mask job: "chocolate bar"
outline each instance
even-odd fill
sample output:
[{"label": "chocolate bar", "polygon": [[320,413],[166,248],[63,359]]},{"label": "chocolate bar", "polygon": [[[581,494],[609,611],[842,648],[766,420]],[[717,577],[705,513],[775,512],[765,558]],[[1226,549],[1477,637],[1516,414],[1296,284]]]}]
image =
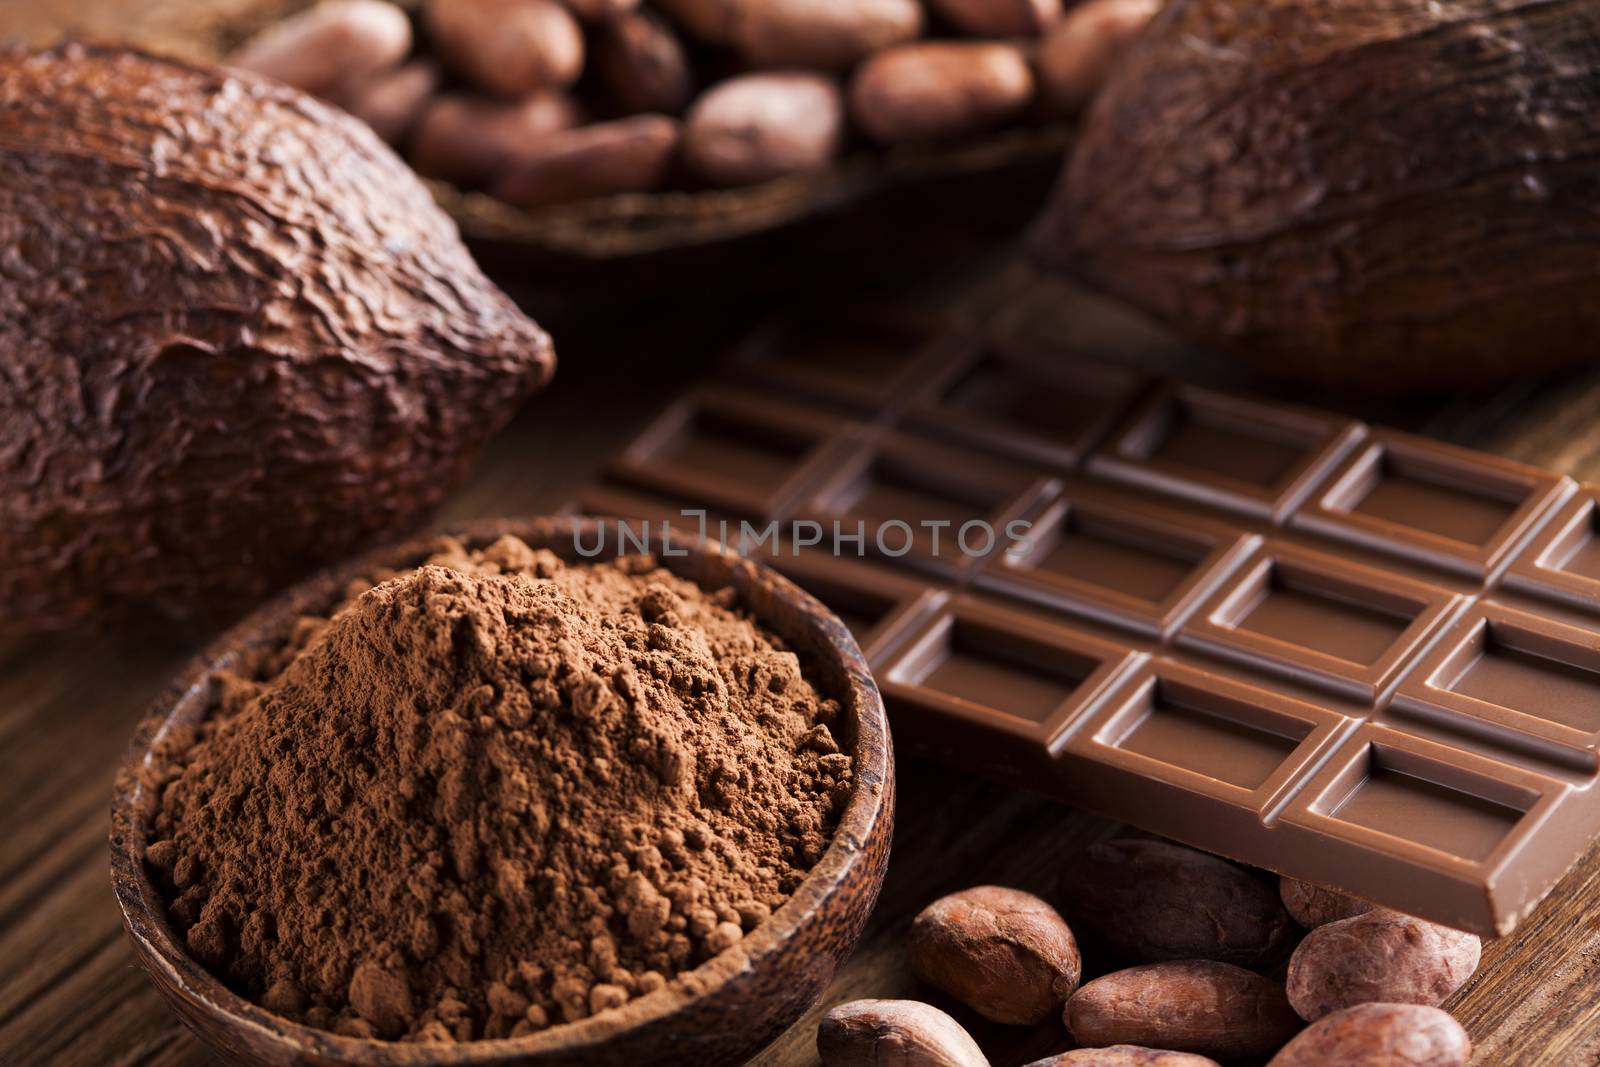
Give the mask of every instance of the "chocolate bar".
[{"label": "chocolate bar", "polygon": [[849,312],[827,322],[765,326],[736,352],[719,379],[676,400],[575,505],[593,513],[695,526],[769,561],[834,609],[857,636],[888,699],[899,746],[1002,778],[1223,855],[1486,935],[1509,932],[1600,833],[1600,545],[1596,488],[1534,468],[1325,413],[1166,381],[1008,339],[987,328],[910,320],[900,313]]}]

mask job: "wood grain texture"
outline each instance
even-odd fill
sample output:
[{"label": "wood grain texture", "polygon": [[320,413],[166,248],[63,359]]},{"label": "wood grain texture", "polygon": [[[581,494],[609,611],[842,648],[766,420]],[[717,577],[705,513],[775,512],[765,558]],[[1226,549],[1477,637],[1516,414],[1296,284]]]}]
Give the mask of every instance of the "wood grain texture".
[{"label": "wood grain texture", "polygon": [[[0,1062],[10,1067],[189,1067],[210,1062],[138,969],[120,928],[107,874],[106,809],[117,762],[143,709],[195,648],[59,639],[0,643]],[[902,761],[895,850],[880,905],[860,946],[815,1011],[754,1061],[762,1067],[814,1067],[815,1020],[826,1006],[856,997],[910,995],[953,1006],[912,979],[904,961],[904,934],[914,913],[937,895],[980,882],[1000,882],[1050,895],[1066,857],[1117,831],[1114,824],[946,767]],[[441,520],[550,511],[595,475],[598,465],[679,387],[709,366],[718,348],[767,307],[697,305],[692,311],[623,316],[604,335],[561,335],[562,370],[551,390],[537,399],[495,444],[473,481],[452,499]],[[1480,972],[1451,1004],[1478,1044],[1476,1064],[1515,1067],[1600,1064],[1600,858],[1593,852],[1513,936],[1488,946]],[[1384,401],[1311,397],[1313,403],[1600,480],[1600,372],[1593,372],[1531,381],[1481,399],[1443,395],[1401,407]],[[1161,333],[1056,283],[1036,286],[1016,271],[996,273],[993,261],[975,258],[965,276],[920,291],[920,299],[937,308],[988,304],[1018,284],[1029,288],[1019,327],[1075,338],[1088,351],[1206,381],[1308,400],[1304,392],[1248,377],[1227,362],[1190,355]],[[980,1023],[971,1012],[954,1008],[1000,1067],[1012,1067],[1066,1046],[1067,1036],[1057,1024],[1028,1030]]]}]

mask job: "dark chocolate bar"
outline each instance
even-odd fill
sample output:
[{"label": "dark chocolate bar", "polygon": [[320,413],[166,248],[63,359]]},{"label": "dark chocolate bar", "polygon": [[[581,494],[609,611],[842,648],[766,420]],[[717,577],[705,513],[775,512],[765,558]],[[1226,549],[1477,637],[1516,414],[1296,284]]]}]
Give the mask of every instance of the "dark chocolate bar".
[{"label": "dark chocolate bar", "polygon": [[1600,834],[1600,490],[1533,468],[1327,414],[1176,383],[897,313],[850,312],[834,321],[764,327],[734,357],[723,381],[677,400],[576,505],[587,511],[705,529],[771,562],[836,610],[858,637],[888,698],[899,745],[1011,781],[1221,854],[1483,934],[1510,931]]}]

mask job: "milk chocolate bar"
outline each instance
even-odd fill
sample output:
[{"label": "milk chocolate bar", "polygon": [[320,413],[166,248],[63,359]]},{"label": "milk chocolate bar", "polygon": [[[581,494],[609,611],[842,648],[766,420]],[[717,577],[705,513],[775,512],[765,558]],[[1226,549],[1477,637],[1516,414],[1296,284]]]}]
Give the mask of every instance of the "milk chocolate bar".
[{"label": "milk chocolate bar", "polygon": [[1510,931],[1600,833],[1600,545],[1596,488],[1538,469],[1320,412],[1166,381],[1005,339],[981,327],[941,325],[892,313],[850,312],[830,321],[764,327],[734,355],[720,380],[678,399],[577,503],[584,511],[763,534],[752,549],[835,609],[859,639],[890,702],[897,743],[1224,855],[1486,935]]}]

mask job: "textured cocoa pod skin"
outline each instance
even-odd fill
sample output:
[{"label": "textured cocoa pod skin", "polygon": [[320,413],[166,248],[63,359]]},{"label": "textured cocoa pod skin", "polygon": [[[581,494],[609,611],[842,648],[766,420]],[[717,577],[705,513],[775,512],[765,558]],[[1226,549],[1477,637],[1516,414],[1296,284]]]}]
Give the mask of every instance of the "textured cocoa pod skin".
[{"label": "textured cocoa pod skin", "polygon": [[730,78],[705,91],[690,108],[684,123],[683,158],[689,171],[710,184],[729,186],[752,184],[820,166],[837,157],[844,134],[843,96],[835,83],[827,76],[798,72],[757,73]]},{"label": "textured cocoa pod skin", "polygon": [[842,69],[872,53],[919,36],[923,28],[923,10],[918,0],[734,0],[731,36],[736,47],[751,65],[761,68],[812,68],[824,70]]},{"label": "textured cocoa pod skin", "polygon": [[350,113],[371,127],[384,140],[392,145],[401,143],[416,124],[438,87],[439,75],[437,68],[427,60],[416,60],[396,69],[380,74],[369,81],[352,89],[347,107]]},{"label": "textured cocoa pod skin", "polygon": [[190,628],[230,618],[313,566],[418,524],[465,473],[478,447],[554,369],[550,339],[482,276],[424,187],[369,128],[344,113],[264,78],[164,60],[128,50],[69,45],[45,51],[0,50],[0,274],[0,487],[0,625],[16,631],[141,624],[163,617]]},{"label": "textured cocoa pod skin", "polygon": [[1282,962],[1299,933],[1271,884],[1218,857],[1169,842],[1130,838],[1098,843],[1090,847],[1067,868],[1060,885],[1060,909],[1081,937],[1093,935],[1119,956],[1133,963],[1183,959],[1211,959],[1256,969]]},{"label": "textured cocoa pod skin", "polygon": [[1094,1046],[1129,1044],[1191,1052],[1221,1058],[1270,1055],[1302,1026],[1284,995],[1284,986],[1247,970],[1215,961],[1189,960],[1151,964],[1115,972],[1083,985],[1067,1003],[1063,1019],[1079,1044]]},{"label": "textured cocoa pod skin", "polygon": [[927,0],[930,9],[966,34],[982,37],[1023,37],[1035,35],[1062,15],[1062,0]]},{"label": "textured cocoa pod skin", "polygon": [[325,0],[272,25],[243,44],[227,59],[228,65],[276,79],[292,87],[340,103],[348,102],[350,90],[402,61],[412,46],[412,25],[402,9],[386,0]]},{"label": "textured cocoa pod skin", "polygon": [[841,1004],[827,1013],[818,1028],[817,1049],[824,1067],[988,1067],[987,1059],[967,1032],[947,1013],[918,1001],[867,999]]},{"label": "textured cocoa pod skin", "polygon": [[1439,1005],[1469,979],[1479,964],[1481,945],[1479,937],[1382,908],[1318,927],[1306,935],[1289,960],[1286,985],[1290,1001],[1302,1018],[1312,1022],[1334,1011],[1369,1002]]},{"label": "textured cocoa pod skin", "polygon": [[1052,906],[1032,894],[1000,886],[979,886],[937,899],[914,918],[908,937],[908,956],[912,972],[921,980],[947,992],[992,1021],[1016,1025],[1036,1025],[1057,1014],[1078,985],[1082,971],[1081,955],[1071,931]]},{"label": "textured cocoa pod skin", "polygon": [[409,140],[408,160],[419,173],[465,187],[478,186],[491,176],[509,168],[524,154],[549,135],[572,128],[580,121],[580,112],[569,96],[555,91],[539,91],[517,101],[500,101],[469,94],[447,93],[435,97],[424,109]]},{"label": "textured cocoa pod skin", "polygon": [[688,56],[676,33],[660,18],[647,11],[636,11],[619,15],[605,21],[594,31],[593,63],[612,100],[625,113],[661,112],[676,113],[686,105],[693,94],[695,82]]},{"label": "textured cocoa pod skin", "polygon": [[516,163],[490,185],[491,195],[513,205],[534,208],[616,193],[648,191],[659,186],[666,176],[681,136],[678,121],[661,115],[643,115],[581,127],[555,134],[530,147]]},{"label": "textured cocoa pod skin", "polygon": [[1291,878],[1281,878],[1280,883],[1280,896],[1285,908],[1294,920],[1308,929],[1371,911],[1376,906],[1371,903],[1343,893]]},{"label": "textured cocoa pod skin", "polygon": [[569,10],[552,0],[428,0],[423,12],[429,40],[445,63],[479,88],[500,96],[514,99],[539,90],[565,88],[580,76],[586,54],[581,29]]},{"label": "textured cocoa pod skin", "polygon": [[1421,1005],[1368,1003],[1330,1014],[1303,1030],[1272,1059],[1267,1067],[1466,1067],[1473,1049],[1467,1033],[1455,1019],[1440,1009]]},{"label": "textured cocoa pod skin", "polygon": [[1593,362],[1600,329],[1600,169],[1600,109],[1594,106],[1593,58],[1600,43],[1600,6],[1584,0],[1457,0],[1441,4],[1393,0],[1172,0],[1129,51],[1093,108],[1033,245],[1041,260],[1173,324],[1185,336],[1230,350],[1282,378],[1388,393],[1405,389],[1482,388],[1511,377]]},{"label": "textured cocoa pod skin", "polygon": [[1041,99],[1049,113],[1071,116],[1083,109],[1103,87],[1129,47],[1161,7],[1161,0],[1086,0],[1074,7],[1044,35],[1036,56]]},{"label": "textured cocoa pod skin", "polygon": [[886,144],[939,141],[976,135],[1006,123],[1026,109],[1035,89],[1031,68],[1019,49],[1012,45],[984,42],[918,42],[886,49],[868,58],[855,72],[849,90],[850,110],[859,125],[873,139]]},{"label": "textured cocoa pod skin", "polygon": [[1024,1067],[1219,1067],[1215,1060],[1197,1054],[1154,1049],[1131,1045],[1116,1045],[1101,1048],[1075,1049],[1032,1062]]}]

